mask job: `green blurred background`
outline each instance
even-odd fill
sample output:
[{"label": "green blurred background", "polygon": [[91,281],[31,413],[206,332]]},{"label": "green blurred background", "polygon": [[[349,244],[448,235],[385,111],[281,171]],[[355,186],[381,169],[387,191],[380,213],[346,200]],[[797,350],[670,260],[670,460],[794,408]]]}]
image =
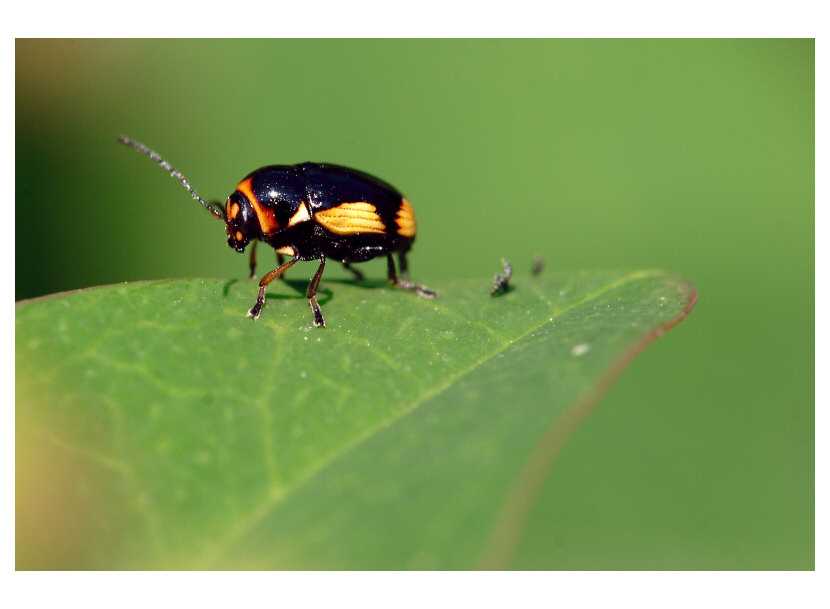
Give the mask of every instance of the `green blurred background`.
[{"label": "green blurred background", "polygon": [[[642,354],[566,447],[546,483],[515,562],[517,568],[577,569],[813,569],[814,560],[814,40],[637,41],[545,40],[83,41],[18,40],[16,44],[16,299],[108,283],[172,277],[245,277],[247,261],[224,245],[224,228],[154,163],[115,142],[121,132],[154,148],[188,177],[205,199],[224,201],[244,175],[265,164],[328,161],[360,168],[395,184],[415,204],[420,233],[409,263],[415,281],[475,276],[490,283],[503,255],[512,261],[520,282],[538,252],[547,258],[546,274],[575,269],[659,268],[683,274],[697,286],[700,301],[688,319]],[[383,262],[364,266],[370,275],[384,276]],[[272,260],[261,253],[260,275]]]}]

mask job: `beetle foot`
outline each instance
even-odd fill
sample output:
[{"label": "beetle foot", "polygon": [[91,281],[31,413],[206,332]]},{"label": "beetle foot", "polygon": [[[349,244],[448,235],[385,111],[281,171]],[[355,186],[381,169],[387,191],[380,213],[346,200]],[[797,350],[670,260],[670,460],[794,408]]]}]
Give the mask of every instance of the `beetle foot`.
[{"label": "beetle foot", "polygon": [[325,328],[325,322],[323,317],[322,312],[315,298],[309,298],[311,307],[315,317],[314,326],[317,327]]}]

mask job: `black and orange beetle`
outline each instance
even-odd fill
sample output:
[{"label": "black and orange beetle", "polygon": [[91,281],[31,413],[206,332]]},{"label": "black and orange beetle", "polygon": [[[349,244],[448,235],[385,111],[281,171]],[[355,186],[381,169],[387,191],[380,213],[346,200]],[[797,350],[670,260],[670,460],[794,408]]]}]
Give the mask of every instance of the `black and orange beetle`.
[{"label": "black and orange beetle", "polygon": [[[349,265],[386,255],[389,283],[429,298],[436,297],[435,291],[408,281],[406,256],[415,238],[416,224],[412,206],[394,187],[366,173],[333,164],[305,163],[294,165],[275,165],[263,167],[246,176],[238,185],[223,209],[218,202],[208,203],[198,195],[186,179],[158,154],[141,144],[119,135],[118,140],[153,159],[186,187],[193,197],[226,225],[227,244],[241,254],[252,241],[250,261],[251,277],[255,276],[255,248],[258,241],[264,241],[277,252],[279,265],[261,278],[255,304],[248,312],[249,318],[258,319],[265,300],[265,287],[298,261],[319,261],[319,266],[308,287],[306,294],[314,314],[314,326],[325,327],[325,320],[315,297],[327,258],[339,261],[361,281],[363,275]],[[400,269],[399,279],[392,254],[398,253]],[[283,255],[292,257],[284,263]]]}]

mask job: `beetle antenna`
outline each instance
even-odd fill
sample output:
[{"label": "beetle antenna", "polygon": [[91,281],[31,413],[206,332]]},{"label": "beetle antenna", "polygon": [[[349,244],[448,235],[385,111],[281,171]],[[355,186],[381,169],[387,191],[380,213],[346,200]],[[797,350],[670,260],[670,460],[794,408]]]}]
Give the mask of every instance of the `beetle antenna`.
[{"label": "beetle antenna", "polygon": [[220,210],[203,200],[182,174],[174,168],[157,153],[143,145],[120,134],[118,141],[149,157],[155,161],[173,177],[180,181],[189,192],[193,198],[197,200],[217,218],[225,222],[224,214]]}]

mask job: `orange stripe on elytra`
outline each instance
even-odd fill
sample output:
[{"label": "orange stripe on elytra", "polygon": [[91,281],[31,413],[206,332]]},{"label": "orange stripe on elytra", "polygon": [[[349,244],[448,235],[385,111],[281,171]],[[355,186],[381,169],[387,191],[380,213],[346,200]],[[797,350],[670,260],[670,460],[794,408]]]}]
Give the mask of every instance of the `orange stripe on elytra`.
[{"label": "orange stripe on elytra", "polygon": [[402,201],[401,206],[397,213],[396,222],[398,226],[398,233],[405,237],[414,237],[416,233],[416,223],[414,213],[412,206],[407,199],[403,198]]},{"label": "orange stripe on elytra", "polygon": [[342,235],[365,233],[374,233],[383,234],[386,227],[376,210],[375,206],[366,202],[346,202],[326,210],[316,212],[314,216],[317,222],[332,232]]}]

